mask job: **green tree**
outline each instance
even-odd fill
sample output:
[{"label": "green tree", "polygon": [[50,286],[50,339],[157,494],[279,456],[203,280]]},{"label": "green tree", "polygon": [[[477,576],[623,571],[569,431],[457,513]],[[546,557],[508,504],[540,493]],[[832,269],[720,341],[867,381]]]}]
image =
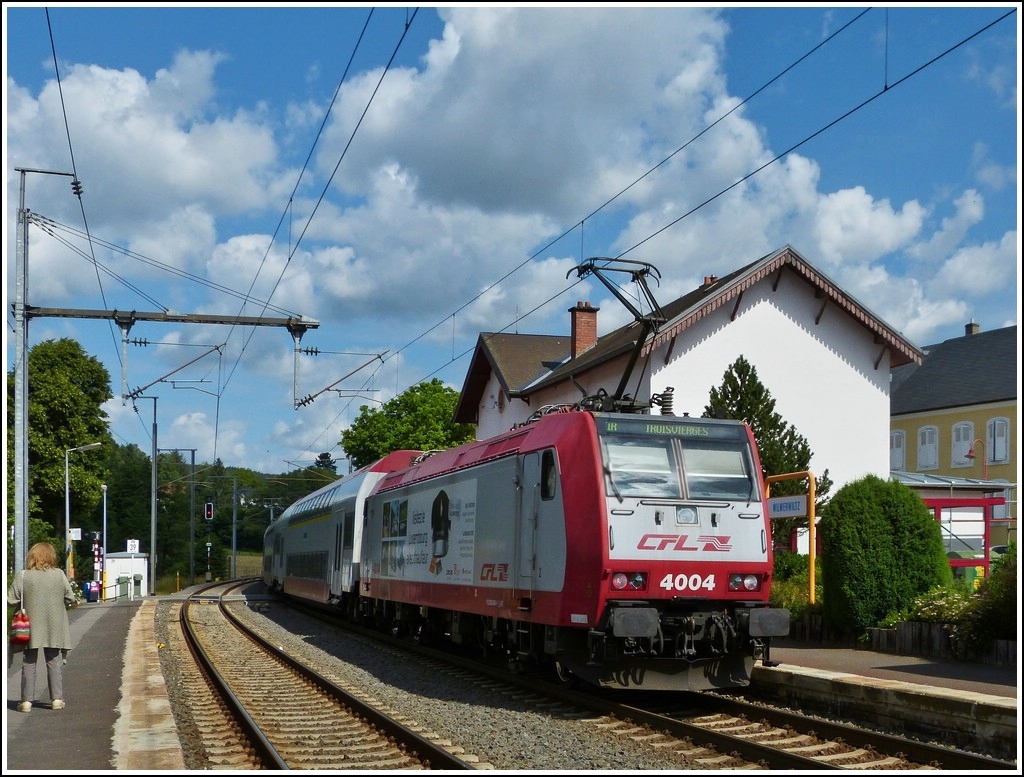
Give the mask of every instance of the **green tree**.
[{"label": "green tree", "polygon": [[329,452],[322,452],[319,455],[313,467],[326,470],[336,473],[337,469],[337,464]]},{"label": "green tree", "polygon": [[340,442],[356,468],[364,466],[393,451],[402,449],[425,450],[447,449],[474,439],[475,426],[471,424],[457,424],[452,421],[460,394],[436,379],[413,386],[383,405],[380,409],[372,409],[365,405],[360,407],[360,414],[342,434]]},{"label": "green tree", "polygon": [[[239,506],[237,533],[237,548],[241,551],[261,551],[265,532],[272,518],[276,520],[287,507],[319,488],[336,481],[339,476],[330,468],[314,465],[289,472],[265,475],[253,473],[259,481],[252,484],[250,494],[245,503]],[[244,473],[252,471],[238,469],[241,481],[249,482]]]},{"label": "green tree", "polygon": [[[126,552],[128,539],[139,539],[141,548],[148,552],[150,540],[151,516],[151,481],[152,467],[151,458],[135,444],[112,446],[106,460],[107,510],[107,553]],[[92,515],[90,528],[98,530],[102,529],[102,503],[97,506]]]},{"label": "green tree", "polygon": [[[92,514],[102,499],[101,485],[105,478],[105,458],[103,454],[112,444],[103,404],[112,398],[109,373],[100,361],[86,354],[74,339],[45,340],[30,349],[27,356],[27,428],[28,462],[27,481],[29,542],[45,540],[53,542],[60,553],[65,513],[65,457],[68,450],[95,442],[103,443],[102,449],[72,453],[67,456],[68,495],[74,526],[80,526],[80,517]],[[15,462],[14,414],[15,375],[10,371],[7,385],[7,438],[8,462]],[[8,533],[12,530],[15,513],[13,478],[8,478]],[[43,523],[51,529],[40,537],[39,528]]]},{"label": "green tree", "polygon": [[[812,452],[806,439],[775,410],[775,401],[770,392],[759,379],[756,370],[743,356],[739,356],[724,374],[721,386],[710,388],[709,402],[704,409],[703,417],[731,418],[744,421],[750,426],[758,446],[763,477],[798,472],[809,471]],[[826,502],[832,484],[828,468],[815,474],[815,512],[819,512]],[[802,479],[772,483],[771,492],[773,496],[787,496],[807,493],[807,484]],[[778,519],[773,525],[773,535],[787,539],[795,528],[807,526],[807,518]]]},{"label": "green tree", "polygon": [[[198,489],[193,503],[192,487],[193,483],[191,457],[186,461],[181,451],[174,451],[158,453],[157,550],[157,575],[160,580],[172,578],[185,584],[189,584],[194,552],[198,555],[192,544],[194,526],[196,545],[205,540],[200,531],[203,520],[203,505],[199,502]],[[196,572],[198,578],[198,559],[196,559]]]},{"label": "green tree", "polygon": [[870,475],[842,487],[824,508],[821,522],[824,613],[830,624],[845,632],[857,634],[877,625],[891,612],[907,611],[918,596],[938,586],[949,586],[952,582],[952,573],[945,553],[940,528],[931,511],[915,491],[902,483]]}]

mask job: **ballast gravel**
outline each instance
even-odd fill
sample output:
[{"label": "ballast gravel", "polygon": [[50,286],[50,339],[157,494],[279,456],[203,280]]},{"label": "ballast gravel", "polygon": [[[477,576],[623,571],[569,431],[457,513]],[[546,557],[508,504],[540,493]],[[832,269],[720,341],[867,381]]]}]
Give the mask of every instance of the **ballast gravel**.
[{"label": "ballast gravel", "polygon": [[[333,628],[278,605],[264,605],[259,613],[239,603],[235,612],[247,622],[253,621],[293,656],[339,678],[391,709],[401,711],[442,740],[462,749],[457,754],[480,769],[549,771],[558,770],[587,771],[628,770],[651,771],[714,770],[715,764],[701,764],[698,753],[686,755],[691,745],[684,741],[668,747],[657,747],[639,737],[645,732],[610,734],[610,730],[635,728],[620,721],[617,725],[599,725],[594,715],[586,718],[568,717],[557,706],[533,709],[529,698],[519,698],[498,684],[484,684],[406,657],[396,658],[391,652],[345,635]],[[187,769],[209,769],[189,708],[180,697],[179,674],[172,651],[161,651],[162,669],[182,743]],[[157,606],[156,625],[158,639],[166,642],[168,628],[178,628],[170,603]]]}]

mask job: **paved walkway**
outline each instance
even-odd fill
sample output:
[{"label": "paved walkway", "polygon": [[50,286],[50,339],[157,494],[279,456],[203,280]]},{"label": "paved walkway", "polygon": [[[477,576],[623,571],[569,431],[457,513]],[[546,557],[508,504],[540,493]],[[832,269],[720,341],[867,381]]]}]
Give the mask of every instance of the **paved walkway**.
[{"label": "paved walkway", "polygon": [[825,647],[786,639],[772,641],[771,659],[786,667],[798,666],[806,668],[842,672],[884,680],[891,680],[962,691],[1013,698],[1017,698],[1018,692],[1019,665],[1005,667],[976,663],[877,652],[869,650]]},{"label": "paved walkway", "polygon": [[131,601],[86,604],[70,612],[72,644],[64,670],[64,694],[67,707],[59,711],[51,710],[44,671],[37,671],[37,685],[30,714],[16,711],[20,696],[21,654],[9,654],[6,676],[6,722],[5,773],[25,771],[67,772],[121,769],[137,772],[145,770],[184,770],[184,761],[159,662],[158,646],[154,635],[156,599],[145,597]]}]

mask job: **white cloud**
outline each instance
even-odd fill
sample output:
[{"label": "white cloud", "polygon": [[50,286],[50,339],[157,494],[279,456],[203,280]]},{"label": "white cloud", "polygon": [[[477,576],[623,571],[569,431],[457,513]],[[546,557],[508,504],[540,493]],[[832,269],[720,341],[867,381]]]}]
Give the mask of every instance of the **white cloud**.
[{"label": "white cloud", "polygon": [[1020,258],[1018,233],[1014,231],[1005,234],[1001,240],[975,245],[967,245],[960,248],[942,264],[935,277],[926,286],[929,296],[939,298],[946,296],[962,296],[979,298],[996,290],[1013,285],[1019,286],[1019,277],[1016,273]]},{"label": "white cloud", "polygon": [[954,203],[955,211],[953,216],[942,220],[940,228],[925,239],[908,248],[909,255],[930,265],[940,261],[959,245],[966,235],[970,227],[980,222],[984,215],[984,199],[978,191],[971,189],[964,192]]},{"label": "white cloud", "polygon": [[815,228],[819,260],[827,265],[850,261],[870,260],[904,246],[919,233],[927,214],[925,208],[915,201],[906,202],[900,210],[895,210],[887,199],[875,200],[861,186],[821,196]]}]

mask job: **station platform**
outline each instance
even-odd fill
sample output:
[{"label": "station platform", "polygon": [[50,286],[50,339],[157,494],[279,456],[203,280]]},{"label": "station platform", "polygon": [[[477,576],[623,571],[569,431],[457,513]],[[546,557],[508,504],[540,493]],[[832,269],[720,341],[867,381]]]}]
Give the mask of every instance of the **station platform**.
[{"label": "station platform", "polygon": [[[46,689],[45,670],[39,666],[33,710],[28,713],[19,713],[21,656],[7,648],[4,773],[123,770],[138,771],[185,771],[184,761],[162,673],[155,631],[155,612],[160,596],[85,604],[69,612],[73,649],[69,652],[64,673],[65,709],[52,711]],[[811,676],[841,672],[846,682],[874,683],[883,680],[889,687],[914,686],[914,692],[961,699],[968,704],[994,704],[1019,710],[1017,691],[1019,668],[936,660],[861,650],[824,648],[780,640],[772,645],[772,659],[780,664],[772,671]]]},{"label": "station platform", "polygon": [[69,612],[72,644],[63,673],[65,709],[54,711],[50,706],[43,665],[38,666],[32,712],[19,713],[21,670],[21,654],[7,652],[4,773],[118,770],[143,771],[185,771],[185,766],[176,727],[160,667],[159,649],[155,634],[156,597],[85,604]]}]

